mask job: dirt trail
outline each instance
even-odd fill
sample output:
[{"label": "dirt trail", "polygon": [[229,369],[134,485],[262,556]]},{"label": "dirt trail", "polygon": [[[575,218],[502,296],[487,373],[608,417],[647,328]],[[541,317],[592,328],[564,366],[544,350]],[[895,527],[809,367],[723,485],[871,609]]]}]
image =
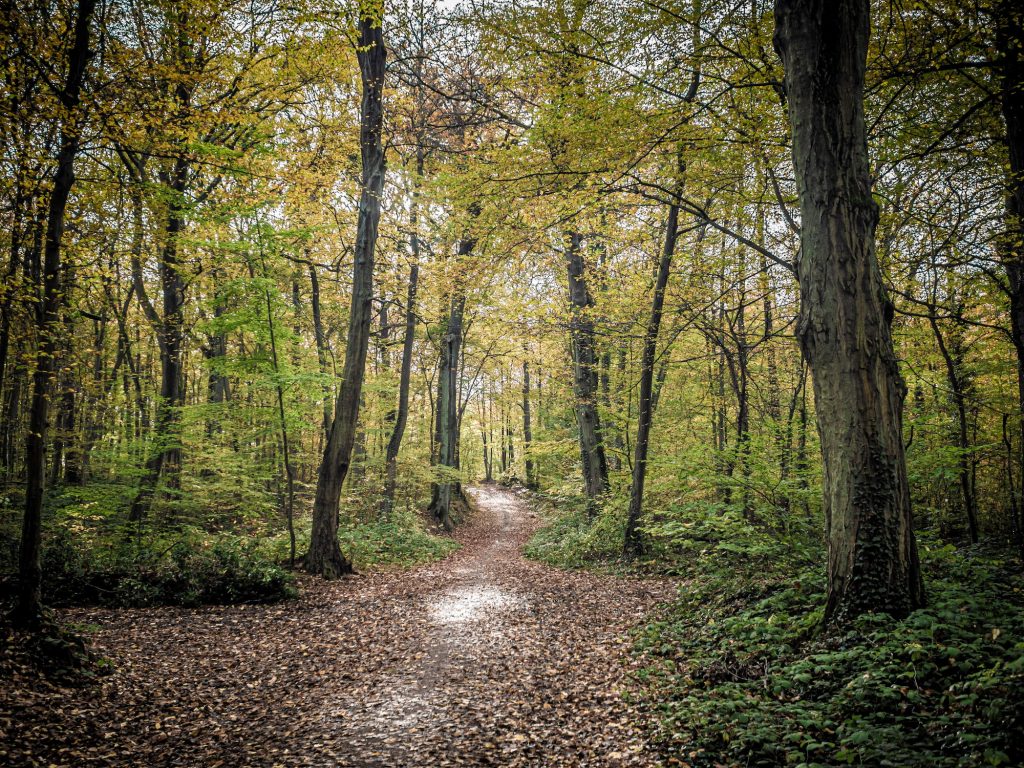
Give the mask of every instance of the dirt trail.
[{"label": "dirt trail", "polygon": [[283,605],[70,612],[70,620],[97,625],[96,645],[118,665],[118,671],[100,685],[85,689],[40,691],[34,695],[0,694],[0,733],[13,748],[0,763],[28,764],[28,754],[44,765],[291,766],[654,766],[633,712],[622,698],[628,654],[628,630],[673,589],[666,583],[561,571],[523,559],[519,550],[537,523],[517,494],[491,486],[470,490],[477,509],[473,521],[458,533],[464,547],[447,560],[409,570],[380,572],[332,584],[309,583],[301,600]]}]

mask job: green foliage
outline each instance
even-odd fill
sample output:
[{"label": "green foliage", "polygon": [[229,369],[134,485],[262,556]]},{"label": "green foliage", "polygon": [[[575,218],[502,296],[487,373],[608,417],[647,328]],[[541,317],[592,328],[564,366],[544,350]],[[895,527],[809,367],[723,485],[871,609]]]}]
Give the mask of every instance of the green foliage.
[{"label": "green foliage", "polygon": [[930,605],[901,621],[882,615],[867,615],[845,633],[823,634],[820,624],[824,588],[821,570],[780,561],[773,567],[731,559],[724,568],[716,556],[694,558],[692,576],[673,607],[639,634],[637,646],[646,663],[639,678],[659,719],[657,736],[667,752],[684,754],[693,764],[959,766],[1019,764],[1024,757],[1019,735],[1024,727],[1024,627],[1019,576],[1001,561],[947,547],[925,547]]},{"label": "green foliage", "polygon": [[[42,557],[44,602],[51,605],[94,604],[117,606],[185,605],[267,602],[293,597],[295,593],[290,574],[260,552],[256,542],[242,537],[222,535],[214,536],[190,528],[167,536],[145,537],[145,544],[119,536],[100,539],[86,546],[82,537],[68,528],[54,528],[45,536]],[[14,562],[4,562],[3,572],[14,572]]]},{"label": "green foliage", "polygon": [[607,503],[592,520],[586,514],[582,500],[577,497],[547,495],[538,497],[540,502],[539,507],[546,520],[546,524],[538,530],[524,548],[524,553],[527,557],[560,567],[576,568],[614,561],[621,557],[623,536],[626,519],[625,508],[620,504]]},{"label": "green foliage", "polygon": [[458,544],[450,538],[433,534],[424,529],[422,522],[412,514],[396,514],[386,521],[374,521],[343,528],[339,537],[342,550],[350,557],[357,568],[370,566],[393,565],[407,566],[443,558],[458,548]]},{"label": "green foliage", "polygon": [[[776,562],[781,559],[804,563],[820,556],[820,548],[804,521],[791,521],[787,528],[781,529],[753,521],[733,506],[701,501],[673,504],[667,510],[649,513],[649,521],[643,528],[647,550],[646,559],[641,563],[645,568],[670,573],[690,570],[694,558],[714,554],[720,561],[734,559],[738,562]],[[587,518],[582,500],[577,497],[537,495],[547,523],[537,531],[525,548],[528,557],[561,567],[580,567],[616,561],[621,557],[627,510],[627,500],[611,496],[606,498],[597,517]]]}]

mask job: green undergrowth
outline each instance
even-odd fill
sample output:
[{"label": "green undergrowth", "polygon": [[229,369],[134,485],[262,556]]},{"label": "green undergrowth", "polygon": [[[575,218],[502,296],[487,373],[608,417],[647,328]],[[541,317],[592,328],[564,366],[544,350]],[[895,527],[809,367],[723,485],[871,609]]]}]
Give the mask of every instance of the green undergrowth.
[{"label": "green undergrowth", "polygon": [[637,634],[638,687],[667,766],[896,766],[943,768],[1024,764],[1024,582],[1018,561],[977,547],[960,550],[920,535],[920,546],[928,596],[928,606],[899,621],[882,614],[865,616],[843,631],[823,630],[824,554],[814,522],[793,520],[768,509],[743,510],[720,504],[679,504],[651,513],[644,531],[648,550],[641,561],[625,564],[620,559],[626,508],[623,501],[607,500],[598,516],[589,519],[578,499],[538,495],[534,502],[545,522],[525,548],[527,556],[560,567],[614,568],[675,575],[683,579],[679,597]]},{"label": "green undergrowth", "polygon": [[599,515],[592,518],[587,514],[583,501],[577,496],[535,493],[531,495],[531,504],[545,522],[526,543],[523,552],[528,558],[561,568],[578,568],[616,565],[621,554],[623,530],[625,523],[625,510],[608,503]]},{"label": "green undergrowth", "polygon": [[639,680],[646,701],[657,718],[656,736],[670,764],[768,766],[955,766],[1020,765],[1024,760],[1024,621],[1020,570],[993,556],[936,545],[922,547],[929,606],[900,621],[884,615],[866,615],[845,631],[824,633],[821,626],[824,585],[822,567],[783,558],[773,564],[710,550],[692,560],[689,577],[676,603],[641,632],[636,645],[644,664]]},{"label": "green undergrowth", "polygon": [[339,537],[341,549],[352,561],[357,570],[385,566],[398,566],[405,567],[444,558],[458,548],[458,544],[452,538],[430,532],[418,517],[412,514],[401,514],[386,521],[375,521],[342,528]]},{"label": "green undergrowth", "polygon": [[86,545],[57,528],[45,536],[42,561],[44,603],[56,606],[91,604],[114,606],[129,606],[225,604],[249,602],[271,602],[296,596],[292,576],[284,567],[267,557],[256,542],[241,537],[222,534],[211,535],[195,529],[184,529],[136,540],[106,539]]},{"label": "green undergrowth", "polygon": [[[290,539],[278,523],[272,528],[262,516],[239,522],[240,534],[183,523],[136,527],[125,523],[125,510],[114,502],[96,503],[94,492],[84,501],[76,488],[74,494],[60,496],[46,509],[42,548],[43,602],[49,606],[95,605],[129,607],[273,602],[294,597],[297,592],[289,565]],[[458,547],[451,538],[433,534],[414,512],[398,511],[387,521],[358,522],[359,516],[376,517],[376,505],[370,510],[348,509],[339,534],[339,545],[359,569],[396,565],[406,566],[442,558]],[[14,597],[20,536],[20,517],[14,504],[0,511],[0,600]],[[296,518],[296,552],[299,557],[307,550],[310,525],[309,515]]]}]

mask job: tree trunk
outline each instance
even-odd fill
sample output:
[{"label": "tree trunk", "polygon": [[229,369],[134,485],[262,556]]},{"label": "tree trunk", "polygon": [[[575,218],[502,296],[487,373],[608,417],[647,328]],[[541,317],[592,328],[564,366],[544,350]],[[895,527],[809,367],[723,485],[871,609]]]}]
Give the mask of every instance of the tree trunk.
[{"label": "tree trunk", "polygon": [[333,419],[319,473],[313,510],[312,535],[305,565],[309,572],[328,578],[335,578],[352,571],[351,563],[341,554],[337,539],[341,489],[348,471],[358,422],[358,414],[371,328],[374,261],[385,169],[385,157],[382,139],[383,107],[382,102],[386,54],[382,32],[383,0],[364,0],[360,4],[358,59],[361,74],[362,98],[360,117],[360,134],[362,179],[353,267],[353,286],[342,384],[336,402]]},{"label": "tree trunk", "polygon": [[643,496],[646,473],[650,431],[653,414],[653,404],[652,400],[657,343],[663,311],[665,293],[677,240],[679,205],[674,201],[669,208],[662,254],[655,283],[650,316],[645,332],[641,360],[637,433],[632,470],[629,507],[624,539],[623,555],[628,559],[640,556],[644,553],[644,543],[639,525],[642,512]]},{"label": "tree trunk", "polygon": [[573,374],[574,404],[578,428],[584,490],[589,515],[595,516],[599,498],[609,490],[608,471],[599,412],[597,408],[598,386],[598,374],[594,324],[591,315],[594,302],[587,286],[584,261],[581,249],[582,235],[573,231],[569,236],[566,251],[570,308],[570,335],[574,368]]},{"label": "tree trunk", "polygon": [[[393,507],[397,481],[397,459],[408,420],[412,359],[415,340],[416,318],[416,298],[418,287],[419,264],[414,261],[410,268],[402,355],[399,386],[399,400],[392,432],[386,450],[386,471],[385,490],[381,508],[381,515],[387,518]],[[418,246],[413,246],[414,254],[418,253]]]},{"label": "tree trunk", "polygon": [[[457,469],[459,429],[458,424],[458,386],[463,335],[463,322],[466,299],[464,288],[459,284],[452,295],[447,326],[442,340],[438,384],[437,428],[438,448],[438,464],[442,467],[439,472],[451,474]],[[433,483],[429,513],[446,529],[451,529],[451,502],[458,493],[458,484],[448,476],[442,476]],[[476,242],[471,238],[464,238],[459,245],[459,257],[463,258],[472,252]]]},{"label": "tree trunk", "polygon": [[522,391],[523,415],[523,447],[526,481],[526,486],[531,489],[537,489],[534,461],[532,457],[532,431],[530,398],[531,392],[529,368],[528,361],[524,359],[523,364],[523,387]]},{"label": "tree trunk", "polygon": [[906,390],[899,372],[890,334],[892,314],[876,258],[874,238],[879,209],[872,198],[863,104],[864,79],[870,22],[869,0],[775,0],[775,45],[783,60],[789,117],[793,133],[793,156],[802,215],[801,252],[798,268],[801,302],[798,336],[812,372],[824,471],[824,506],[828,544],[828,587],[825,622],[843,624],[861,613],[880,611],[903,617],[925,602],[912,520],[902,433],[902,408]]},{"label": "tree trunk", "polygon": [[972,543],[977,543],[979,539],[977,496],[975,492],[973,464],[967,414],[967,379],[963,369],[961,356],[951,351],[942,332],[935,315],[935,307],[930,307],[929,322],[945,364],[950,393],[956,412],[957,427],[956,444],[958,455],[958,473],[969,538]]},{"label": "tree trunk", "polygon": [[[159,342],[161,373],[161,384],[154,428],[154,447],[146,464],[143,480],[130,508],[129,520],[139,522],[148,514],[158,482],[163,477],[171,489],[177,488],[180,480],[181,452],[179,428],[181,407],[184,403],[183,362],[185,282],[179,259],[179,240],[184,228],[184,199],[191,162],[183,155],[178,155],[169,173],[160,173],[161,182],[169,198],[164,243],[160,256],[158,268],[161,286],[162,316],[157,316],[151,306],[146,312],[154,326]],[[148,303],[139,272],[136,288],[141,303]],[[179,100],[187,101],[189,94],[179,93]]]},{"label": "tree trunk", "polygon": [[[310,300],[314,331],[314,336],[320,372],[326,377],[330,374],[328,367],[326,337],[323,328],[321,312],[319,282],[316,268],[311,262],[309,269],[311,288]],[[330,384],[325,384],[323,390],[323,427],[324,435],[328,435],[333,418],[332,401],[334,397],[333,388]]]},{"label": "tree trunk", "polygon": [[89,57],[89,28],[96,0],[79,0],[76,15],[74,38],[68,61],[68,73],[61,97],[67,116],[61,130],[55,171],[48,209],[43,257],[43,296],[36,313],[39,335],[33,383],[29,430],[26,442],[26,495],[20,552],[18,596],[13,618],[17,625],[36,628],[41,620],[41,525],[43,498],[45,491],[46,443],[49,422],[50,391],[56,368],[60,308],[66,288],[61,285],[61,249],[67,203],[75,181],[74,164],[80,145],[81,120],[77,113]]},{"label": "tree trunk", "polygon": [[[1024,79],[1024,59],[1021,54],[1024,43],[1024,11],[1012,0],[1004,0],[996,4],[996,47],[998,52],[1003,115],[1006,127],[1006,141],[1009,162],[1007,180],[1006,227],[998,247],[1007,277],[1007,290],[1010,306],[1011,333],[1016,355],[1018,392],[1018,432],[1017,467],[1021,495],[1013,500],[1018,509],[1024,502],[1024,89],[1020,86]],[[1011,487],[1011,493],[1016,495],[1018,491],[1016,487]]]}]

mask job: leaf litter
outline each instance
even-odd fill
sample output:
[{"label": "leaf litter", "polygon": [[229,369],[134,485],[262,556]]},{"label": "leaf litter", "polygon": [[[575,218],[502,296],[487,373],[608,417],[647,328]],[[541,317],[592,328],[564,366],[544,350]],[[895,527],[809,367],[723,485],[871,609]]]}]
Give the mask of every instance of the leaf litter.
[{"label": "leaf litter", "polygon": [[513,491],[485,485],[470,490],[476,512],[457,534],[463,548],[445,560],[408,570],[382,570],[336,582],[303,579],[300,599],[283,604],[134,609],[74,609],[63,612],[64,620],[94,627],[94,650],[113,661],[115,672],[85,686],[66,686],[14,668],[0,690],[0,764],[16,766],[352,766],[656,766],[656,751],[645,741],[644,714],[628,701],[631,660],[629,630],[675,591],[672,582],[558,570],[523,558],[519,552],[537,524],[526,504]]}]

